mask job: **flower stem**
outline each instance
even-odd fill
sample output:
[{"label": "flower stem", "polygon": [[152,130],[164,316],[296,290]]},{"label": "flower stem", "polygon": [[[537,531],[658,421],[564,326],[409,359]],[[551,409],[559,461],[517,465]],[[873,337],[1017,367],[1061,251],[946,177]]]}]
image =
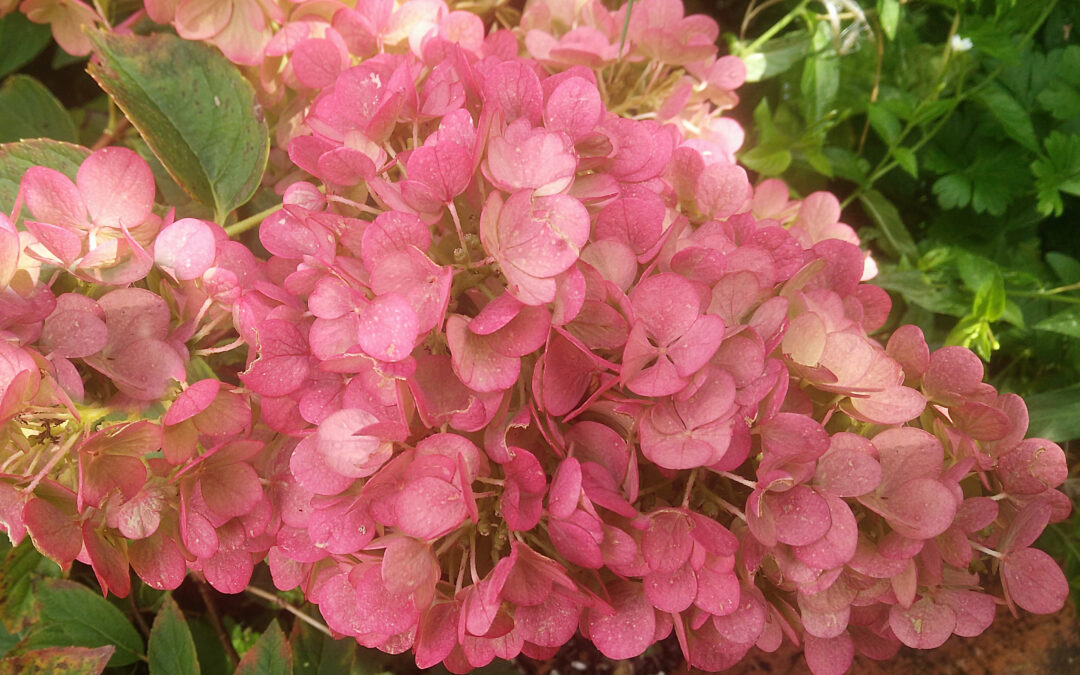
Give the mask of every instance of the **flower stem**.
[{"label": "flower stem", "polygon": [[296,617],[324,634],[332,637],[332,633],[325,623],[317,620],[286,601],[275,594],[250,585],[245,588],[245,591],[270,603],[292,614]]},{"label": "flower stem", "polygon": [[284,205],[278,204],[224,228],[226,233],[230,238],[234,238],[239,235],[261,224],[261,222],[271,215],[282,209]]}]

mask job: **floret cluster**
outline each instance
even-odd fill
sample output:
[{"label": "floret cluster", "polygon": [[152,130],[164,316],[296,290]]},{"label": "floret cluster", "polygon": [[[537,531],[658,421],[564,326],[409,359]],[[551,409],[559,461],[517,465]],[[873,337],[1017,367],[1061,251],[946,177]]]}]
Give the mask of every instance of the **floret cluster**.
[{"label": "floret cluster", "polygon": [[[779,180],[753,185],[734,158],[743,130],[721,113],[734,105],[746,71],[738,58],[717,56],[718,27],[708,16],[685,16],[679,0],[642,0],[613,12],[597,1],[533,0],[518,17],[497,3],[466,11],[437,0],[334,2],[146,0],[146,15],[190,39],[213,43],[255,81],[276,142],[267,179],[282,193],[282,208],[262,221],[255,253],[216,224],[154,205],[154,175],[134,151],[112,146],[88,154],[74,181],[47,167],[26,171],[14,213],[0,217],[0,525],[62,565],[91,564],[103,589],[122,596],[131,591],[129,567],[149,586],[171,590],[192,570],[225,593],[241,592],[264,559],[279,590],[301,588],[334,632],[391,653],[413,650],[417,664],[465,672],[499,658],[550,657],[578,631],[614,660],[634,657],[674,632],[690,665],[714,672],[734,665],[755,647],[772,652],[786,639],[801,646],[814,673],[843,673],[857,651],[876,660],[986,630],[1000,605],[1043,614],[1061,609],[1069,588],[1054,560],[1031,545],[1047,524],[1067,516],[1065,455],[1053,442],[1028,437],[1025,402],[984,383],[982,362],[963,347],[930,350],[917,326],[901,326],[882,344],[870,337],[888,321],[890,297],[870,282],[876,270],[831,193],[794,198]],[[21,8],[34,21],[50,21],[67,51],[84,50],[66,12],[95,12],[75,0],[25,0]],[[479,17],[494,12],[512,25],[490,31]]]}]

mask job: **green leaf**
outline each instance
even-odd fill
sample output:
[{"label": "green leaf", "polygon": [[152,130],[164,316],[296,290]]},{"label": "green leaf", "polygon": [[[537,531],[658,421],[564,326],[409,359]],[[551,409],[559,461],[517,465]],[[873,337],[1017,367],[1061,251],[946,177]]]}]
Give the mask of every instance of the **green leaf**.
[{"label": "green leaf", "polygon": [[114,651],[112,645],[94,648],[82,647],[52,647],[30,650],[0,660],[0,675],[14,675],[24,673],[48,673],[52,675],[101,675]]},{"label": "green leaf", "polygon": [[196,199],[214,209],[218,222],[223,222],[227,214],[249,200],[259,185],[268,157],[269,142],[266,124],[255,114],[254,88],[222,54],[207,44],[183,40],[170,34],[155,34],[148,37],[90,33],[102,63],[89,65],[90,73],[121,108],[177,183]]},{"label": "green leaf", "polygon": [[836,52],[831,49],[831,30],[825,21],[819,23],[812,41],[813,54],[807,57],[804,64],[800,87],[804,101],[804,115],[809,125],[825,118],[831,110],[839,88],[840,72],[839,60]]},{"label": "green leaf", "polygon": [[243,657],[237,667],[234,675],[291,675],[293,671],[292,650],[276,620],[274,620],[254,645]]},{"label": "green leaf", "polygon": [[964,208],[970,203],[972,188],[971,182],[964,174],[952,173],[941,177],[932,185],[932,192],[937,198],[939,205],[944,209]]},{"label": "green leaf", "polygon": [[899,0],[878,0],[877,7],[879,20],[883,31],[889,40],[895,39],[898,24],[900,15],[900,4]]},{"label": "green leaf", "polygon": [[740,154],[740,161],[749,168],[765,176],[776,176],[783,173],[791,164],[792,156],[790,150],[783,148],[774,148],[767,146],[758,146]]},{"label": "green leaf", "polygon": [[41,579],[60,576],[60,567],[37,552],[28,536],[17,546],[7,552],[0,567],[0,619],[5,629],[11,633],[20,633],[36,622],[38,615],[38,603],[34,591],[35,584]]},{"label": "green leaf", "polygon": [[1040,321],[1034,325],[1035,329],[1059,334],[1074,337],[1080,338],[1080,309],[1068,309],[1052,315]]},{"label": "green leaf", "polygon": [[914,260],[918,254],[916,245],[905,225],[896,206],[877,190],[868,190],[859,195],[859,200],[865,211],[881,231],[892,250],[899,257],[904,257]]},{"label": "green leaf", "polygon": [[1029,113],[1004,88],[994,82],[979,92],[976,97],[998,121],[1008,136],[1033,152],[1038,152],[1039,148],[1033,125]]},{"label": "green leaf", "polygon": [[1005,311],[1006,301],[1006,295],[1002,276],[995,267],[994,274],[981,285],[976,292],[972,310],[973,315],[989,322],[997,321]]},{"label": "green leaf", "polygon": [[1037,99],[1044,109],[1051,113],[1054,117],[1060,120],[1070,120],[1080,115],[1080,90],[1062,81],[1056,81],[1048,88],[1042,91],[1037,95]]},{"label": "green leaf", "polygon": [[870,105],[867,110],[867,115],[872,127],[887,145],[891,145],[895,144],[901,133],[901,123],[897,116],[883,105],[874,103]]},{"label": "green leaf", "polygon": [[743,59],[747,69],[747,82],[756,82],[771,78],[788,70],[805,57],[810,45],[809,34],[803,30],[798,30],[767,41],[754,54],[739,50],[741,46],[745,50],[745,45],[737,44],[733,46],[733,53]]},{"label": "green leaf", "polygon": [[204,620],[194,620],[188,622],[196,650],[201,671],[201,675],[232,675],[232,667],[226,654],[225,649],[215,630]]},{"label": "green leaf", "polygon": [[934,312],[959,317],[967,313],[969,306],[964,297],[955,288],[948,286],[937,286],[931,283],[925,274],[917,270],[893,270],[883,269],[875,279],[874,283],[889,291],[900,294],[907,302]]},{"label": "green leaf", "polygon": [[198,675],[200,670],[193,638],[182,613],[170,595],[166,595],[160,610],[155,618],[149,637],[148,650],[149,667],[151,675]]},{"label": "green leaf", "polygon": [[15,71],[30,61],[50,43],[51,32],[49,24],[37,24],[30,22],[22,12],[14,12],[0,18],[0,78]]},{"label": "green leaf", "polygon": [[72,144],[46,139],[36,139],[15,143],[0,144],[0,211],[10,214],[23,174],[32,166],[45,166],[59,171],[74,180],[79,166],[90,153],[88,149]]},{"label": "green leaf", "polygon": [[95,647],[113,645],[117,649],[109,662],[109,666],[121,666],[132,663],[141,658],[143,653],[143,641],[139,634],[120,610],[86,586],[62,580],[47,580],[38,585],[38,596],[41,606],[39,627],[28,637],[28,643],[35,647],[58,646],[72,646]]},{"label": "green leaf", "polygon": [[1080,196],[1080,134],[1065,134],[1059,131],[1054,131],[1043,141],[1047,154],[1045,158],[1037,159],[1031,164],[1031,168],[1036,177],[1036,187],[1038,198],[1038,209],[1041,214],[1059,216],[1063,213],[1064,205],[1059,193],[1063,192]]},{"label": "green leaf", "polygon": [[1080,437],[1080,384],[1040,393],[1024,397],[1029,413],[1028,435],[1043,438],[1057,442],[1071,440]]},{"label": "green leaf", "polygon": [[892,149],[892,155],[903,170],[914,178],[918,178],[918,166],[916,156],[914,152],[909,148],[900,146]]},{"label": "green leaf", "polygon": [[0,88],[0,143],[4,143],[34,138],[50,138],[61,141],[73,142],[77,141],[77,132],[71,117],[62,105],[45,86],[30,76],[22,75],[14,75],[6,80]]},{"label": "green leaf", "polygon": [[1046,262],[1055,273],[1062,284],[1071,284],[1080,282],[1080,260],[1059,252],[1050,252],[1046,254]]}]

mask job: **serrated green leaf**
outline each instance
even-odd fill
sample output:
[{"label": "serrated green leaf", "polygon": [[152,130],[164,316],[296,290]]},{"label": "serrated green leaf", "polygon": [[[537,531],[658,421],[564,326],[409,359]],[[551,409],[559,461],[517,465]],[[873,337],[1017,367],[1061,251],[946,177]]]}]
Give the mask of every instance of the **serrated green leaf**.
[{"label": "serrated green leaf", "polygon": [[741,162],[749,168],[765,176],[776,176],[781,174],[791,165],[792,155],[790,151],[784,148],[772,148],[765,146],[758,146],[743,153],[739,156]]},{"label": "serrated green leaf", "polygon": [[978,92],[976,97],[999,123],[1008,136],[1033,152],[1038,152],[1039,148],[1033,125],[1028,111],[1023,108],[1011,94],[999,85],[993,83]]},{"label": "serrated green leaf", "polygon": [[860,184],[864,182],[871,168],[869,162],[849,149],[830,146],[824,148],[822,152],[828,160],[836,176],[849,180],[855,183]]},{"label": "serrated green leaf", "polygon": [[182,613],[170,595],[166,595],[155,619],[150,633],[147,653],[151,675],[198,675],[200,670],[193,638]]},{"label": "serrated green leaf", "polygon": [[276,620],[263,632],[255,644],[243,657],[237,667],[234,675],[292,675],[293,669],[293,659],[292,650]]},{"label": "serrated green leaf", "polygon": [[1038,199],[1038,210],[1045,215],[1053,214],[1059,216],[1065,208],[1059,193],[1064,192],[1075,195],[1080,195],[1080,134],[1065,134],[1059,131],[1053,131],[1044,141],[1046,157],[1035,160],[1030,167],[1036,178],[1036,187]]},{"label": "serrated green leaf", "polygon": [[26,673],[47,673],[51,675],[99,675],[103,672],[113,653],[114,647],[110,645],[96,648],[80,647],[50,647],[25,651],[0,660],[0,675],[20,675]]},{"label": "serrated green leaf", "polygon": [[1080,437],[1080,384],[1024,397],[1029,413],[1028,435],[1043,438],[1057,442],[1070,440]]},{"label": "serrated green leaf", "polygon": [[883,194],[876,190],[866,190],[859,196],[859,200],[865,211],[881,231],[889,245],[898,257],[904,257],[914,260],[918,254],[916,245],[905,225],[897,208]]},{"label": "serrated green leaf", "polygon": [[1080,90],[1065,82],[1059,81],[1051,84],[1051,86],[1038,94],[1037,99],[1044,109],[1051,113],[1058,120],[1070,120],[1080,115]]},{"label": "serrated green leaf", "polygon": [[918,164],[915,153],[908,147],[899,146],[892,149],[892,155],[896,160],[898,164],[903,170],[914,178],[918,178]]},{"label": "serrated green leaf", "polygon": [[13,75],[0,86],[0,144],[35,138],[49,138],[61,141],[77,142],[77,132],[71,117],[63,106],[44,85],[28,75]]},{"label": "serrated green leaf", "polygon": [[878,0],[877,6],[878,14],[878,18],[884,33],[889,40],[895,39],[900,16],[900,4],[899,0]]},{"label": "serrated green leaf", "polygon": [[177,183],[199,201],[213,208],[220,223],[229,212],[248,201],[259,185],[267,160],[269,146],[267,126],[255,113],[255,100],[253,87],[219,51],[203,43],[183,40],[167,33],[144,36],[91,33],[102,63],[89,66],[90,73],[124,112]]},{"label": "serrated green leaf", "polygon": [[1034,329],[1055,333],[1072,337],[1080,338],[1080,309],[1068,309],[1050,316],[1040,321],[1034,325]]},{"label": "serrated green leaf", "polygon": [[83,585],[58,579],[45,581],[38,585],[38,598],[40,602],[40,623],[26,641],[33,647],[62,646],[98,647],[108,645],[116,646],[116,650],[109,662],[109,666],[123,666],[142,658],[144,641],[122,612],[98,594]]},{"label": "serrated green leaf", "polygon": [[932,192],[937,197],[939,205],[944,209],[964,208],[970,203],[972,188],[970,180],[962,174],[954,173],[940,177],[932,186]]},{"label": "serrated green leaf", "polygon": [[32,166],[45,166],[59,171],[74,180],[77,171],[82,162],[91,152],[87,149],[76,145],[48,139],[36,139],[15,143],[0,144],[0,211],[10,214],[23,174]]},{"label": "serrated green leaf", "polygon": [[0,78],[17,70],[30,61],[49,44],[51,37],[50,25],[31,23],[22,12],[14,12],[0,18]]}]

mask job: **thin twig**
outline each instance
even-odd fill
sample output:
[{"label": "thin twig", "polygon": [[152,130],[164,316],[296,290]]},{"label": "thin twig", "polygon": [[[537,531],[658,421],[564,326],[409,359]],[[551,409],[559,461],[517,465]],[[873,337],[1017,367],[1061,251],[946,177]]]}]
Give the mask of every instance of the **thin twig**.
[{"label": "thin twig", "polygon": [[315,619],[278,596],[255,586],[246,586],[245,591],[271,603],[277,607],[291,613],[299,619],[328,636],[333,637],[333,635],[326,624]]},{"label": "thin twig", "polygon": [[235,668],[241,659],[225,630],[223,624],[214,604],[209,586],[202,580],[196,578],[196,584],[201,598],[207,610],[211,624],[217,636],[222,643],[233,668]]}]

